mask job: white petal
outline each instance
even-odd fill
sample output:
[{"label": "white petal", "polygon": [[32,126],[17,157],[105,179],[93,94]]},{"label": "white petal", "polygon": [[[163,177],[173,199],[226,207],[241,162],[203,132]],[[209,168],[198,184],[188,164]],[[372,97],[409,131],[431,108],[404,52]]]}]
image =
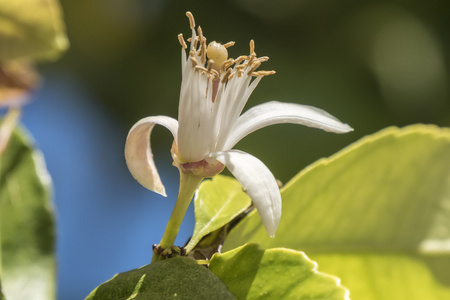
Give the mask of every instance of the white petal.
[{"label": "white petal", "polygon": [[178,121],[170,117],[164,116],[156,116],[152,117],[148,117],[140,120],[131,128],[126,141],[125,150],[125,156],[127,165],[134,178],[142,185],[148,189],[160,194],[166,197],[165,189],[162,183],[154,162],[150,142],[150,135],[153,128],[156,124],[164,126],[172,132],[175,140],[176,140],[178,128]]},{"label": "white petal", "polygon": [[224,149],[230,149],[244,137],[256,130],[271,125],[285,123],[292,123],[320,129],[330,132],[339,133],[346,133],[354,130],[348,125],[343,123],[328,113],[321,109],[311,106],[303,105],[292,103],[287,103],[272,101],[252,107],[239,117],[228,139]]},{"label": "white petal", "polygon": [[257,158],[247,153],[237,150],[230,150],[211,153],[210,156],[216,159],[225,165],[241,184],[244,188],[256,207],[267,232],[269,236],[274,237],[281,217],[281,197],[276,180],[268,168]]}]

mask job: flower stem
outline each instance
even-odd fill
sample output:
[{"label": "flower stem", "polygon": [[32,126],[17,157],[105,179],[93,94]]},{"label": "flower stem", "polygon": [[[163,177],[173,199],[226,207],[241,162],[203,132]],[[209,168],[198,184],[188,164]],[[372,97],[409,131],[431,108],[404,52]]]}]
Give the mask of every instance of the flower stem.
[{"label": "flower stem", "polygon": [[[188,207],[193,196],[198,186],[203,179],[203,177],[190,174],[180,171],[180,181],[179,192],[176,203],[170,218],[168,222],[164,233],[159,245],[160,249],[165,249],[169,248],[173,246],[181,224]],[[152,262],[156,261],[160,258],[158,254],[154,253],[153,255]]]}]

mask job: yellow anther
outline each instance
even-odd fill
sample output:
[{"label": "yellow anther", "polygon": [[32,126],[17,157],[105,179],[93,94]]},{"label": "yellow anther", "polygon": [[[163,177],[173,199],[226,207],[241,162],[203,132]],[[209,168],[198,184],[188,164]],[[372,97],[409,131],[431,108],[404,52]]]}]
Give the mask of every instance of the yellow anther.
[{"label": "yellow anther", "polygon": [[231,73],[232,72],[230,68],[228,68],[226,72],[223,76],[222,80],[221,81],[222,83],[226,83],[227,81],[230,77]]},{"label": "yellow anther", "polygon": [[238,64],[245,60],[248,60],[249,58],[248,56],[244,55],[240,56],[235,60],[236,65],[237,64]]},{"label": "yellow anther", "polygon": [[189,53],[190,57],[191,62],[192,60],[193,66],[197,66],[199,64],[195,57],[194,51],[192,49]]},{"label": "yellow anther", "polygon": [[188,11],[187,13],[186,11],[186,16],[188,17],[190,24],[190,28],[193,29],[195,28],[195,21],[192,13]]},{"label": "yellow anther", "polygon": [[256,54],[254,50],[255,50],[255,44],[253,38],[250,42],[250,55],[255,54]]},{"label": "yellow anther", "polygon": [[269,60],[269,57],[267,56],[262,56],[264,57],[260,57],[254,60],[257,61],[264,62]]},{"label": "yellow anther", "polygon": [[212,69],[209,74],[211,78],[212,81],[214,81],[219,78],[219,72],[213,69]]},{"label": "yellow anther", "polygon": [[251,76],[251,75],[261,64],[261,62],[257,62],[259,61],[256,62],[252,64],[250,69],[247,74],[250,76]]},{"label": "yellow anther", "polygon": [[187,47],[185,40],[184,42],[183,34],[180,33],[178,36],[178,39],[180,43],[183,48],[184,49],[188,48]]},{"label": "yellow anther", "polygon": [[259,75],[265,76],[272,75],[276,73],[274,70],[270,70],[272,71],[258,71]]},{"label": "yellow anther", "polygon": [[233,41],[231,41],[223,45],[225,48],[228,48],[234,45],[236,43]]},{"label": "yellow anther", "polygon": [[228,58],[228,52],[224,46],[214,41],[208,45],[207,50],[207,55],[209,59],[214,61],[213,68],[219,71],[220,71],[222,65]]},{"label": "yellow anther", "polygon": [[205,73],[208,73],[208,69],[204,67],[199,65],[195,65],[195,69],[201,71]]},{"label": "yellow anther", "polygon": [[256,54],[252,53],[249,58],[248,62],[247,63],[248,66],[252,66],[256,58]]},{"label": "yellow anther", "polygon": [[210,59],[210,61],[209,59],[206,67],[208,70],[209,71],[211,71],[215,63],[214,60]]},{"label": "yellow anther", "polygon": [[222,71],[226,71],[228,68],[234,64],[234,60],[231,58],[227,60],[222,64]]}]

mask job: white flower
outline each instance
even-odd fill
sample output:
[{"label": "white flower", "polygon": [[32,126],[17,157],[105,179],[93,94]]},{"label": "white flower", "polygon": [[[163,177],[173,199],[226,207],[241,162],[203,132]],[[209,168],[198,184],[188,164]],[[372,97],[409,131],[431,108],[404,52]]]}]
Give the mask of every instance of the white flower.
[{"label": "white flower", "polygon": [[223,45],[213,42],[207,45],[200,26],[196,32],[193,16],[188,12],[192,34],[188,56],[186,54],[187,45],[180,33],[179,38],[182,48],[182,80],[180,96],[178,121],[168,116],[155,116],[142,119],[133,126],[128,135],[125,150],[127,165],[135,179],[145,187],[165,196],[165,190],[154,163],[149,138],[154,125],[162,125],[171,131],[174,137],[172,152],[174,163],[182,172],[203,177],[211,177],[221,172],[225,165],[241,184],[251,198],[259,213],[268,234],[274,236],[281,214],[281,199],[279,189],[275,179],[271,172],[260,160],[249,154],[232,148],[243,138],[255,130],[274,124],[287,123],[299,124],[337,133],[344,133],[354,130],[322,110],[314,107],[297,104],[272,101],[251,108],[241,115],[248,98],[263,76],[275,73],[274,71],[257,71],[257,69],[268,57],[257,58],[254,49],[254,42],[250,41],[250,54],[233,59],[228,59],[227,47],[232,46],[233,42]]}]

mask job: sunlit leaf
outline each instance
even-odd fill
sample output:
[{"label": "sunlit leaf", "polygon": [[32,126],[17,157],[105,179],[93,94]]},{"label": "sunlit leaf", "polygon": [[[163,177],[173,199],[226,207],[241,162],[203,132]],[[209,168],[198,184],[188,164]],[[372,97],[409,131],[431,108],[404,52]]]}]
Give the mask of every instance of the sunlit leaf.
[{"label": "sunlit leaf", "polygon": [[450,129],[442,129],[435,126],[415,125],[401,129],[389,128],[359,141],[328,159],[322,159],[301,172],[282,189],[283,209],[281,221],[275,239],[268,239],[257,215],[252,214],[232,230],[225,242],[224,249],[230,249],[248,242],[256,242],[266,248],[283,246],[303,250],[319,264],[321,271],[341,277],[343,285],[349,288],[354,299],[428,299],[450,299]]},{"label": "sunlit leaf", "polygon": [[230,291],[239,299],[326,299],[330,300],[339,299],[348,299],[348,290],[341,286],[338,278],[317,271],[317,264],[309,259],[303,252],[282,248],[264,250],[256,244],[248,244],[241,247],[222,254],[215,254],[211,261],[209,269],[225,283]]},{"label": "sunlit leaf", "polygon": [[192,259],[184,257],[176,257],[169,259],[158,261],[134,270],[118,274],[92,291],[86,300],[105,300],[152,299],[235,299],[233,295],[229,292],[224,284],[212,273],[206,268],[198,264]]},{"label": "sunlit leaf", "polygon": [[196,221],[193,235],[186,249],[189,252],[202,238],[224,226],[245,210],[251,205],[251,201],[248,195],[244,193],[241,184],[234,179],[229,177],[218,175],[211,180],[207,180],[202,183],[194,199],[195,207],[195,215]]},{"label": "sunlit leaf", "polygon": [[66,37],[65,32],[61,9],[58,0],[0,0],[0,61],[23,58],[42,59],[54,58],[68,47],[68,41]]},{"label": "sunlit leaf", "polygon": [[55,292],[55,265],[53,216],[50,206],[50,180],[45,167],[43,159],[40,153],[34,149],[29,139],[23,132],[15,131],[12,136],[5,150],[0,156],[0,246],[1,256],[0,265],[2,272],[2,286],[4,295],[9,299],[53,299]]}]

